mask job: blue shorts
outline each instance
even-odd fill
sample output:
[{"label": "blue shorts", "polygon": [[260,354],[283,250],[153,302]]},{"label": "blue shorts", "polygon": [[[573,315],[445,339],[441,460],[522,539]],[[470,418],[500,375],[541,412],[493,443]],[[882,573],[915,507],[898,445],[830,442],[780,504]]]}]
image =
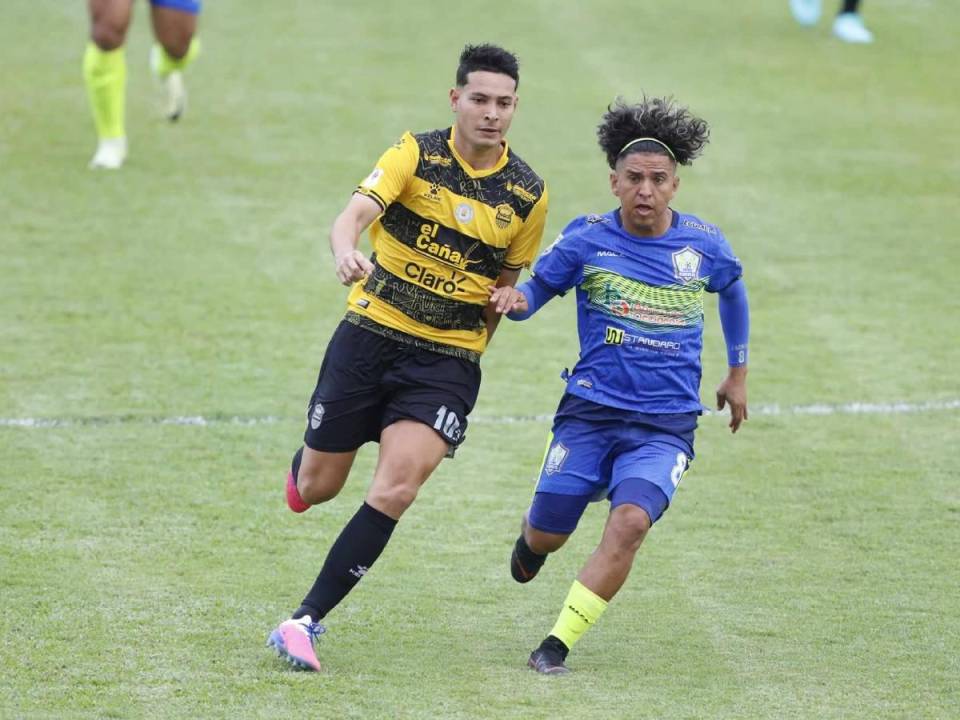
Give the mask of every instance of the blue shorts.
[{"label": "blue shorts", "polygon": [[193,14],[198,14],[201,9],[201,0],[150,0],[150,4],[157,7],[162,7],[181,11]]},{"label": "blue shorts", "polygon": [[558,411],[545,455],[528,521],[535,528],[545,532],[568,534],[574,530],[589,502],[609,499],[613,508],[623,504],[634,504],[644,509],[652,522],[656,522],[668,506],[681,479],[693,458],[692,431],[680,433],[668,432],[631,412],[606,407],[602,412],[593,402],[588,413],[562,412],[571,405],[582,408],[587,401],[576,399],[572,404],[565,399]]}]

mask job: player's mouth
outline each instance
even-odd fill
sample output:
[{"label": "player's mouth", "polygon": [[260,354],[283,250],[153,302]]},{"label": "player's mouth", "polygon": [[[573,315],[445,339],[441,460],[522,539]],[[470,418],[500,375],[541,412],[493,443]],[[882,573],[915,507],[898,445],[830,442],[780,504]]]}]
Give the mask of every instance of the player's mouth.
[{"label": "player's mouth", "polygon": [[651,213],[655,210],[652,205],[642,204],[636,204],[635,207],[635,211],[641,214],[647,214]]},{"label": "player's mouth", "polygon": [[497,128],[479,128],[478,131],[480,134],[486,137],[494,138],[499,136],[500,132]]}]

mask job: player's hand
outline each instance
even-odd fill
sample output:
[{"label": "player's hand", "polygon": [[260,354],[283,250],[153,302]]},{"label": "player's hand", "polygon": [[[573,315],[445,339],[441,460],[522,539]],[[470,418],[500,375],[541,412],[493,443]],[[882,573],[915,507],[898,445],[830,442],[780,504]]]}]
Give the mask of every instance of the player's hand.
[{"label": "player's hand", "polygon": [[491,293],[489,304],[498,314],[506,314],[514,311],[525,312],[529,309],[526,296],[520,291],[514,287],[505,285],[500,287],[490,287]]},{"label": "player's hand", "polygon": [[746,367],[731,367],[728,375],[716,390],[718,411],[729,405],[731,418],[729,424],[732,433],[736,433],[742,423],[748,419],[746,376]]},{"label": "player's hand", "polygon": [[335,256],[335,268],[336,274],[341,283],[348,286],[366,277],[373,271],[374,267],[372,263],[358,250],[354,250],[340,255]]}]

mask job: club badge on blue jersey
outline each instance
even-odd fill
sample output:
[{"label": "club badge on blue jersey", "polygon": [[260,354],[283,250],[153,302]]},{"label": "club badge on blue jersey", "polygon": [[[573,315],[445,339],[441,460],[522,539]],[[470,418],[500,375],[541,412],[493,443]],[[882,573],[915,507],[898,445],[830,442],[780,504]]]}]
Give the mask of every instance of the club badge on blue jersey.
[{"label": "club badge on blue jersey", "polygon": [[702,259],[701,255],[690,247],[686,246],[681,250],[672,253],[672,257],[675,277],[684,283],[688,283],[699,278],[699,271]]}]

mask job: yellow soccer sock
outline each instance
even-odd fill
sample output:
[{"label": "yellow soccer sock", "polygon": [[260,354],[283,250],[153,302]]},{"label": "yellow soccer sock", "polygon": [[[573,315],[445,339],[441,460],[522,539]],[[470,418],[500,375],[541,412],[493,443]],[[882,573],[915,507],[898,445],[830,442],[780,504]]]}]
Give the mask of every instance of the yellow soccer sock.
[{"label": "yellow soccer sock", "polygon": [[157,75],[161,77],[165,77],[175,71],[183,71],[194,61],[199,54],[200,50],[200,42],[198,37],[194,36],[191,40],[187,53],[180,59],[173,58],[159,43],[155,43],[153,52],[155,57],[154,70]]},{"label": "yellow soccer sock", "polygon": [[126,74],[125,49],[121,47],[110,51],[103,51],[92,42],[88,42],[83,60],[83,74],[98,136],[101,139],[119,138],[125,136],[125,126],[124,122]]},{"label": "yellow soccer sock", "polygon": [[599,618],[606,608],[608,603],[575,579],[572,585],[556,622],[550,634],[558,638],[570,649],[577,641]]}]

